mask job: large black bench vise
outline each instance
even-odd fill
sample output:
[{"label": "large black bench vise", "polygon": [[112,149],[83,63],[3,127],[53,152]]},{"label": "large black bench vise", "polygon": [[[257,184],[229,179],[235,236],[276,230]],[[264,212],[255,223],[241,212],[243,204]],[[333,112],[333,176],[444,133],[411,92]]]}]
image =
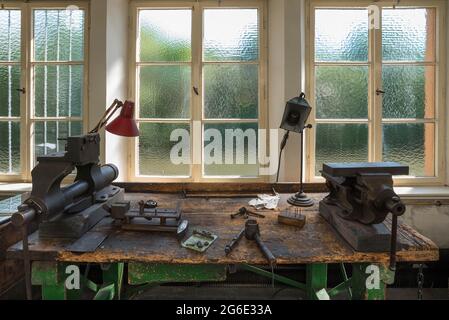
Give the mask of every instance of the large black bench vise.
[{"label": "large black bench vise", "polygon": [[[68,137],[65,152],[55,153],[43,156],[37,158],[38,164],[32,171],[32,190],[28,199],[19,207],[19,211],[12,216],[13,225],[22,226],[37,220],[39,227],[39,237],[78,239],[108,214],[108,206],[115,202],[123,201],[124,197],[123,189],[110,185],[118,176],[119,172],[116,166],[109,164],[101,166],[99,162],[100,144],[100,137],[97,132],[85,135]],[[76,168],[76,175],[73,183],[67,186],[61,187],[61,185],[68,176],[73,173]]]},{"label": "large black bench vise", "polygon": [[[76,251],[77,240],[81,237],[102,219],[109,215],[110,206],[114,203],[124,200],[124,190],[110,184],[118,177],[119,171],[113,164],[99,165],[100,144],[100,137],[98,133],[90,133],[86,135],[67,137],[66,151],[42,156],[37,158],[38,164],[32,171],[32,190],[28,199],[18,208],[18,212],[12,215],[11,222],[22,230],[23,256],[27,299],[32,299],[31,268],[28,238],[30,224],[39,226],[39,237],[50,238],[66,238],[75,240],[72,251]],[[76,175],[73,183],[64,187],[60,186],[68,176],[73,173],[76,168]],[[94,238],[91,245],[94,250],[106,237]]]},{"label": "large black bench vise", "polygon": [[[392,263],[395,263],[397,228],[397,217],[405,213],[406,207],[397,194],[393,191],[393,180],[392,176],[409,174],[409,167],[392,162],[382,162],[380,163],[331,163],[323,165],[322,175],[326,180],[326,184],[330,192],[319,204],[319,212],[356,251],[371,252],[391,252]],[[392,213],[392,223],[390,228],[384,223],[389,213]]]}]

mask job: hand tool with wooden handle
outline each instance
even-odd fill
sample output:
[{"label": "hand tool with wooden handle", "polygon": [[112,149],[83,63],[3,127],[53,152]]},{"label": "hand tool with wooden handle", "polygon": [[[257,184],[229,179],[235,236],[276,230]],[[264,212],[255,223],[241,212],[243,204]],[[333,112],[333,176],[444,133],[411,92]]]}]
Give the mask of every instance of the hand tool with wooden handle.
[{"label": "hand tool with wooden handle", "polygon": [[244,228],[235,236],[234,236],[230,243],[226,245],[225,250],[226,255],[230,254],[231,251],[236,247],[238,243],[243,237],[245,233],[245,228]]},{"label": "hand tool with wooden handle", "polygon": [[248,220],[245,225],[245,236],[248,240],[252,240],[256,241],[257,245],[264,255],[269,262],[271,266],[275,266],[276,264],[276,259],[273,254],[260,238],[260,231],[258,223],[256,220]]}]

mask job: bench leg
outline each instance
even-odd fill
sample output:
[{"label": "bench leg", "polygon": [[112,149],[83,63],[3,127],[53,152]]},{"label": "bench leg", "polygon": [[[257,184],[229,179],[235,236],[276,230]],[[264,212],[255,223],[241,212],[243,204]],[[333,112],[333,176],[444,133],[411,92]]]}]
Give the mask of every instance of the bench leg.
[{"label": "bench leg", "polygon": [[114,286],[114,299],[120,300],[121,296],[122,286],[123,281],[124,263],[115,263],[107,266],[109,267],[105,269],[103,267],[103,286],[113,284]]},{"label": "bench leg", "polygon": [[61,276],[60,271],[60,267],[57,262],[44,262],[36,261],[32,263],[32,285],[41,285],[42,299],[45,300],[63,300],[67,299],[66,289],[64,281],[60,281]]},{"label": "bench leg", "polygon": [[307,299],[312,300],[319,299],[317,293],[322,290],[326,290],[327,286],[327,272],[328,268],[327,264],[308,264],[306,267],[306,293]]},{"label": "bench leg", "polygon": [[43,262],[37,261],[32,263],[32,284],[41,286],[42,290],[42,300],[75,300],[80,299],[83,291],[86,287],[96,292],[95,299],[120,299],[123,279],[124,263],[116,263],[103,266],[103,284],[100,286],[82,277],[79,273],[75,280],[79,281],[78,288],[68,289],[66,282],[70,273],[66,268],[68,264],[53,262]]},{"label": "bench leg", "polygon": [[42,300],[66,300],[66,294],[65,290],[64,285],[42,285],[42,291],[41,289],[42,295]]}]

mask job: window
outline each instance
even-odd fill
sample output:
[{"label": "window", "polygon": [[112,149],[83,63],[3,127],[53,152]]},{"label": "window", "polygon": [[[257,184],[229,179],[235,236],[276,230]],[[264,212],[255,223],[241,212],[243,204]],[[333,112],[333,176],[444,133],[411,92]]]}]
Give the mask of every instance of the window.
[{"label": "window", "polygon": [[[132,150],[133,165],[130,176],[135,180],[169,180],[206,181],[239,178],[259,180],[259,166],[257,156],[258,129],[265,127],[265,79],[263,23],[263,1],[240,1],[229,6],[227,1],[185,2],[172,5],[168,2],[159,7],[159,3],[150,2],[133,3],[134,16],[133,27],[136,41],[135,60],[131,67],[131,79],[136,79],[131,94],[136,102],[137,117],[141,133]],[[177,160],[173,162],[173,153],[182,138],[188,142],[186,147],[175,156]],[[239,148],[243,144],[243,153]]]},{"label": "window", "polygon": [[0,49],[0,137],[0,174],[13,174],[21,172],[21,144],[20,133],[23,128],[21,121],[21,111],[20,94],[15,90],[21,87],[21,11],[14,9],[5,9],[0,11],[0,41],[2,45]]},{"label": "window", "polygon": [[87,75],[85,54],[87,37],[86,29],[86,5],[78,1],[76,6],[71,3],[60,3],[40,5],[37,1],[30,4],[23,4],[16,7],[4,7],[0,11],[0,40],[3,45],[0,50],[0,136],[0,179],[5,180],[29,180],[31,170],[36,163],[36,158],[41,155],[64,150],[65,143],[63,139],[70,135],[82,134],[84,125],[87,87]]},{"label": "window", "polygon": [[33,115],[31,124],[34,128],[34,144],[35,156],[56,152],[64,151],[65,141],[58,139],[73,135],[80,135],[82,132],[84,69],[84,11],[80,10],[50,9],[33,9],[33,32],[34,38],[32,52],[31,68],[33,83],[33,94],[32,99]]},{"label": "window", "polygon": [[388,3],[372,3],[361,1],[349,2],[342,6],[336,1],[312,1],[310,5],[309,39],[312,44],[308,53],[309,96],[314,109],[314,129],[308,140],[309,162],[308,181],[317,181],[324,162],[396,161],[410,166],[410,177],[396,180],[399,184],[441,183],[444,176],[444,117],[439,117],[445,105],[443,100],[444,76],[444,39],[437,30],[442,30],[442,15],[445,11],[443,1],[402,1],[395,7]]}]

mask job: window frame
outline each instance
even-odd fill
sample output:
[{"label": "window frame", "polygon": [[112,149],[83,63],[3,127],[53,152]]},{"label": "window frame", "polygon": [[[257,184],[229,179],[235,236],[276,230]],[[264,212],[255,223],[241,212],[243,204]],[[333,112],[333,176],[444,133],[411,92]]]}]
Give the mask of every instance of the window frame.
[{"label": "window frame", "polygon": [[[28,124],[26,120],[27,109],[26,98],[29,92],[25,93],[20,95],[20,116],[16,117],[0,117],[5,121],[11,120],[20,121],[21,126],[20,141],[20,154],[21,152],[20,163],[21,171],[18,173],[0,173],[0,181],[4,182],[25,181],[27,176],[26,174],[28,170],[27,163],[28,165],[28,150],[26,140],[28,134],[23,134],[28,132]],[[20,76],[21,87],[28,88],[28,79],[26,70],[27,60],[26,41],[24,41],[27,31],[28,22],[26,19],[26,3],[7,3],[2,5],[2,9],[11,10],[19,10],[21,17],[21,54],[20,61],[13,64],[6,62],[0,62],[0,65],[18,65],[21,69],[21,78]]]},{"label": "window frame", "polygon": [[[89,88],[89,42],[90,20],[90,1],[86,0],[80,0],[76,1],[41,1],[13,4],[7,3],[1,8],[10,9],[16,9],[21,10],[21,86],[26,89],[26,93],[21,95],[20,104],[20,113],[21,132],[20,137],[21,149],[21,172],[12,174],[0,174],[0,181],[5,182],[15,182],[20,181],[27,182],[31,181],[31,170],[35,167],[34,124],[38,121],[48,120],[69,121],[72,119],[75,121],[81,121],[83,126],[83,132],[87,131],[88,124]],[[64,9],[71,5],[75,5],[84,11],[84,55],[82,63],[77,64],[83,66],[83,96],[82,117],[48,117],[44,118],[40,117],[35,117],[34,110],[34,77],[33,70],[35,65],[50,65],[54,62],[38,62],[34,61],[34,19],[33,11],[37,9]],[[61,62],[55,62],[55,64],[61,64]]]},{"label": "window frame", "polygon": [[[435,61],[429,64],[435,66],[435,116],[431,123],[435,123],[435,150],[434,159],[435,177],[398,177],[394,179],[395,185],[399,186],[444,185],[446,170],[445,136],[446,128],[446,81],[445,77],[446,67],[446,39],[444,31],[446,27],[446,0],[402,0],[397,7],[436,8],[436,28]],[[309,120],[313,127],[307,135],[306,144],[306,182],[316,183],[325,182],[324,178],[315,176],[315,162],[316,124],[325,122],[336,123],[362,122],[350,119],[331,121],[316,120],[315,95],[315,34],[315,8],[366,8],[374,2],[370,1],[360,0],[355,1],[319,0],[306,0],[306,25],[305,42],[308,46],[308,50],[305,50],[306,71],[306,91],[313,109]],[[368,161],[382,161],[383,144],[382,139],[382,123],[388,123],[389,121],[384,122],[382,115],[382,96],[376,96],[375,92],[377,88],[382,89],[382,38],[382,29],[370,28],[368,36],[369,47],[367,63],[349,62],[344,62],[345,65],[368,65],[370,71],[368,87],[368,119],[362,123],[368,123]],[[380,6],[380,18],[381,20],[383,7],[392,7],[392,1],[380,1],[373,4]],[[426,119],[411,119],[406,123],[427,123]],[[417,65],[426,65],[426,62],[414,64]],[[395,124],[401,121],[391,121]]]},{"label": "window frame", "polygon": [[[259,130],[268,128],[267,93],[267,31],[266,0],[224,0],[220,1],[214,0],[195,1],[197,0],[171,1],[150,0],[146,1],[138,0],[130,2],[130,38],[131,56],[129,66],[129,97],[136,102],[136,119],[140,120],[139,115],[137,96],[138,88],[137,70],[138,46],[137,42],[138,32],[138,16],[139,10],[152,9],[192,9],[192,36],[191,43],[192,47],[191,74],[191,85],[198,88],[199,95],[191,94],[190,118],[178,121],[182,123],[190,122],[191,170],[191,176],[160,176],[138,175],[138,150],[139,146],[138,139],[129,140],[128,169],[128,180],[138,182],[232,182],[238,180],[248,182],[257,182],[268,181],[269,177],[263,176],[254,177],[226,176],[203,176],[203,128],[206,123],[214,123],[214,120],[203,118],[204,85],[202,77],[203,73],[202,41],[203,29],[203,9],[212,8],[236,8],[240,9],[249,8],[258,8],[259,30],[259,102],[258,119],[253,121],[259,125]],[[240,119],[231,119],[228,123],[238,123]],[[158,118],[145,122],[160,122]],[[228,121],[221,119],[219,123],[227,123]],[[177,122],[172,119],[163,119],[172,122]],[[261,147],[257,150],[260,154]]]}]

